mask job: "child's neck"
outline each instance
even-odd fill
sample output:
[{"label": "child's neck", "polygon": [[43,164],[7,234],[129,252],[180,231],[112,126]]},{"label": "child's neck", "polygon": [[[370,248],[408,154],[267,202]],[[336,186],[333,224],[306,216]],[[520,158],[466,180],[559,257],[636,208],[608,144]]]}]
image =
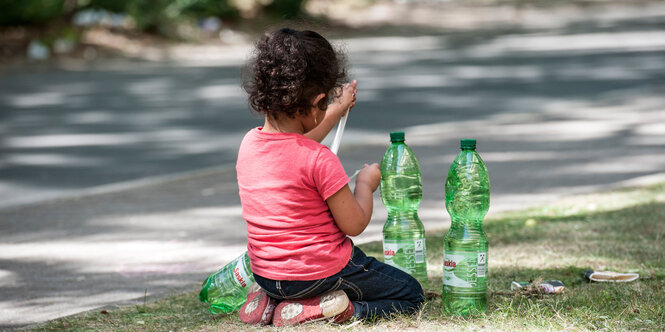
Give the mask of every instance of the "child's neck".
[{"label": "child's neck", "polygon": [[271,119],[267,116],[266,116],[264,124],[262,131],[267,132],[273,132],[292,133],[303,134],[306,132],[305,127],[302,120],[297,114],[295,118],[282,117],[278,119]]}]

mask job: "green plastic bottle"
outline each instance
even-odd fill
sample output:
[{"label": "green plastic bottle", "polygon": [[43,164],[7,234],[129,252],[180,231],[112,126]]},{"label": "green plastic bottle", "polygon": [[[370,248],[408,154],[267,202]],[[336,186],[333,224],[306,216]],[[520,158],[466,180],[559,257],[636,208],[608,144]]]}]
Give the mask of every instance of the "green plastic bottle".
[{"label": "green plastic bottle", "polygon": [[405,271],[415,278],[426,288],[428,282],[427,275],[425,235],[424,227],[418,216],[417,210],[422,197],[422,181],[418,162],[412,150],[404,143],[404,132],[390,132],[391,145],[385,153],[380,166],[381,174],[380,191],[382,200],[387,209],[388,217],[383,229],[384,262]]},{"label": "green plastic bottle", "polygon": [[203,283],[199,296],[200,301],[210,303],[209,311],[214,314],[227,313],[237,310],[246,302],[246,296],[248,288],[255,282],[253,275],[250,268],[250,262],[247,251],[235,259],[208,277]]},{"label": "green plastic bottle", "polygon": [[476,151],[476,139],[461,139],[461,150],[450,167],[445,186],[445,194],[446,208],[451,218],[451,226],[444,238],[444,246],[443,289],[442,293],[443,311],[448,314],[461,315],[475,314],[485,311],[487,302],[488,250],[488,242],[487,237],[482,227],[482,221],[489,208],[490,187],[489,178],[486,166]]}]

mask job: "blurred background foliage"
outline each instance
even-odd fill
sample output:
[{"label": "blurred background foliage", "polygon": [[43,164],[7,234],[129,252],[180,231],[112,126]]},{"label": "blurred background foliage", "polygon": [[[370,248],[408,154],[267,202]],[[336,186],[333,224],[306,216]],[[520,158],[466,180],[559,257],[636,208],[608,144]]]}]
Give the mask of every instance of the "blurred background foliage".
[{"label": "blurred background foliage", "polygon": [[0,3],[0,25],[5,26],[22,25],[43,24],[65,14],[64,7],[64,0],[1,0]]},{"label": "blurred background foliage", "polygon": [[31,60],[44,60],[55,56],[94,59],[117,54],[144,57],[142,50],[151,47],[165,50],[167,45],[181,42],[237,44],[252,40],[267,28],[280,24],[288,24],[296,28],[320,26],[325,30],[334,27],[327,35],[354,33],[390,34],[413,34],[415,29],[421,33],[436,33],[482,27],[489,30],[498,28],[509,29],[522,25],[523,14],[534,8],[544,8],[544,11],[534,10],[529,17],[548,15],[546,11],[556,7],[564,11],[576,10],[592,13],[596,5],[602,11],[602,4],[614,2],[634,4],[658,0],[386,0],[112,0],[0,0],[0,64],[18,61],[24,58]]},{"label": "blurred background foliage", "polygon": [[204,17],[216,17],[225,21],[270,17],[288,19],[300,16],[306,0],[0,0],[0,26],[46,26],[55,22],[69,22],[79,12],[87,10],[103,10],[113,13],[124,14],[130,17],[135,28],[140,31],[168,35],[169,27],[177,24],[179,21]]}]

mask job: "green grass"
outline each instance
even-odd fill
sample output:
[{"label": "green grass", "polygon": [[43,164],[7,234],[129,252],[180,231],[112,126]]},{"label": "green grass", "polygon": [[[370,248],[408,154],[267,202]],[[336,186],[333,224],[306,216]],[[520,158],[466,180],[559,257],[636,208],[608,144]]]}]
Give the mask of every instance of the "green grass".
[{"label": "green grass", "polygon": [[[429,298],[422,310],[416,316],[397,316],[390,319],[337,326],[321,323],[281,329],[287,331],[372,331],[515,330],[665,330],[665,183],[642,188],[632,188],[597,194],[575,197],[546,207],[500,214],[487,218],[484,224],[490,243],[489,266],[490,276],[488,308],[486,314],[463,318],[446,316],[441,313],[442,240],[446,230],[429,232],[427,238],[428,260],[430,281]],[[261,328],[245,325],[238,320],[237,314],[211,315],[204,304],[198,302],[196,289],[189,293],[174,296],[151,303],[109,311],[90,312],[53,321],[33,329],[46,331],[57,330],[232,331],[277,330],[272,327]],[[597,270],[632,271],[640,273],[639,281],[619,284],[603,283],[588,283],[582,280],[580,272],[587,268]],[[567,286],[563,294],[549,295],[534,292],[510,292],[510,284],[512,280],[526,281],[538,279],[559,279]],[[375,242],[360,246],[370,255],[381,257],[381,242]]]}]

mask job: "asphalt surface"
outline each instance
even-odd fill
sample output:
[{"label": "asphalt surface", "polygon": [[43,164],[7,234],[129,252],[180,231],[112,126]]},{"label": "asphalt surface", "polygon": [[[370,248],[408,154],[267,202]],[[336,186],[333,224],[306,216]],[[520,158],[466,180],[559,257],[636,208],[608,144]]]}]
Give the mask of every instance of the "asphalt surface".
[{"label": "asphalt surface", "polygon": [[[240,68],[248,49],[206,60],[161,62],[117,61],[88,65],[66,64],[28,67],[0,76],[0,116],[2,123],[0,178],[0,328],[11,329],[89,310],[140,303],[146,293],[151,298],[197,289],[204,277],[244,251],[245,231],[235,180],[234,159],[243,133],[262,122],[249,113],[240,85]],[[388,145],[390,131],[403,130],[422,167],[424,197],[419,212],[427,231],[445,231],[449,221],[443,202],[443,187],[447,170],[457,152],[460,138],[474,138],[490,172],[492,188],[491,213],[551,202],[566,196],[634,183],[660,181],[665,167],[665,30],[662,23],[665,12],[651,12],[647,15],[596,22],[568,22],[549,29],[481,31],[425,36],[345,39],[352,77],[359,81],[358,103],[349,117],[339,155],[350,175],[365,162],[378,162]],[[375,193],[375,215],[366,232],[353,240],[359,243],[379,239],[386,211]]]}]

